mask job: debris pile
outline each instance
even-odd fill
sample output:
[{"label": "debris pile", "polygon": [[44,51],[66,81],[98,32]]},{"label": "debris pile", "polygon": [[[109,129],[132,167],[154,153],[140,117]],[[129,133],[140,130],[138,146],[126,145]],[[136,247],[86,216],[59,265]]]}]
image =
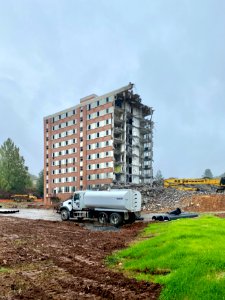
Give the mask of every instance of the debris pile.
[{"label": "debris pile", "polygon": [[[187,191],[179,190],[171,188],[165,188],[159,185],[149,186],[151,185],[138,185],[130,184],[128,185],[120,185],[112,187],[118,189],[124,188],[135,189],[141,192],[142,196],[142,209],[146,211],[155,212],[166,212],[175,208],[179,206],[182,210],[195,211],[200,211],[204,204],[204,200],[199,202],[198,199],[208,197],[213,198],[215,194],[211,191],[200,192],[198,191]],[[207,207],[207,210],[203,209],[202,211],[210,211],[210,207]],[[225,195],[221,195],[224,199],[225,199]],[[216,211],[215,207],[212,208]]]},{"label": "debris pile", "polygon": [[173,189],[166,189],[162,187],[145,187],[144,189],[140,190],[140,191],[142,195],[142,206],[143,210],[146,210],[154,212],[161,211],[166,211],[176,208],[174,207],[179,207],[183,209],[183,199],[188,198],[197,193],[198,192],[192,191],[193,192],[188,191],[184,191]]}]

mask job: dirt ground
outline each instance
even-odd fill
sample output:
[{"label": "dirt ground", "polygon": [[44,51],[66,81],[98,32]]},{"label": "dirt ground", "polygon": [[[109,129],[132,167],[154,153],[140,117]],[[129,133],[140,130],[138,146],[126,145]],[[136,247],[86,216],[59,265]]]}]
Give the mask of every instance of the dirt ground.
[{"label": "dirt ground", "polygon": [[182,206],[184,211],[203,212],[220,212],[224,211],[225,213],[225,195],[223,194],[219,194],[203,195],[199,194],[201,195],[194,195],[185,199],[182,200]]},{"label": "dirt ground", "polygon": [[14,300],[19,299],[67,299],[157,299],[161,290],[161,286],[157,284],[145,282],[137,282],[136,280],[127,278],[123,275],[107,268],[104,262],[105,257],[113,251],[124,247],[136,237],[138,233],[146,224],[139,222],[132,225],[126,226],[122,229],[117,231],[91,231],[80,226],[74,222],[65,222],[21,219],[10,217],[0,217],[0,299]]}]

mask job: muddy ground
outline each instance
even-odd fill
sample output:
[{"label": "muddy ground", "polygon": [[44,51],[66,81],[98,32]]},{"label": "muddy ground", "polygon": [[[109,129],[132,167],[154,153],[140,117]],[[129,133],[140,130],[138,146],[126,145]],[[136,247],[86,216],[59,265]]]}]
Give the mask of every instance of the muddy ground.
[{"label": "muddy ground", "polygon": [[127,278],[123,275],[107,268],[104,262],[105,258],[113,251],[124,247],[136,237],[138,233],[146,224],[139,222],[132,225],[126,226],[122,229],[117,231],[91,231],[74,222],[65,222],[38,220],[30,220],[5,216],[0,218],[0,299],[68,299],[157,299],[162,288],[157,284],[142,282]]}]

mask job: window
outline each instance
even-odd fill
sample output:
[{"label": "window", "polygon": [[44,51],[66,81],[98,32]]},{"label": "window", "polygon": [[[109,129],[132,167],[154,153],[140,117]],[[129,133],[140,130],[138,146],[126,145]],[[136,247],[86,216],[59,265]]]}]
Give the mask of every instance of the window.
[{"label": "window", "polygon": [[83,121],[83,117],[81,117],[80,120],[81,123]]},{"label": "window", "polygon": [[80,170],[81,171],[83,171],[83,167],[81,165]]},{"label": "window", "polygon": [[96,143],[96,148],[99,148],[99,143]]},{"label": "window", "polygon": [[98,165],[97,163],[96,168],[99,169],[99,164]]},{"label": "window", "polygon": [[97,102],[97,106],[99,106],[100,102],[98,100]]},{"label": "window", "polygon": [[96,177],[96,179],[99,179],[99,174],[97,174]]},{"label": "window", "polygon": [[88,159],[91,159],[91,155],[88,155]]},{"label": "window", "polygon": [[98,121],[97,123],[97,127],[99,127],[100,123]]},{"label": "window", "polygon": [[106,136],[110,135],[109,134],[109,130],[106,130]]},{"label": "window", "polygon": [[106,167],[109,167],[109,163],[107,161],[106,163]]},{"label": "window", "polygon": [[80,176],[80,181],[84,180],[83,179],[83,176]]},{"label": "window", "polygon": [[91,150],[91,144],[88,145],[88,150]]},{"label": "window", "polygon": [[98,139],[100,137],[100,133],[98,131],[97,136]]},{"label": "window", "polygon": [[98,118],[100,114],[98,110],[97,115]]},{"label": "window", "polygon": [[109,113],[109,109],[106,109],[106,114]]},{"label": "window", "polygon": [[76,113],[74,109],[73,112],[74,115]]},{"label": "window", "polygon": [[83,151],[83,147],[80,147],[80,151],[82,152]]},{"label": "window", "polygon": [[92,179],[91,178],[91,175],[88,175],[88,180]]},{"label": "window", "polygon": [[88,104],[87,107],[88,110],[92,109],[91,108],[91,104]]},{"label": "window", "polygon": [[83,137],[80,137],[80,142],[84,141],[83,140]]},{"label": "window", "polygon": [[106,120],[106,125],[110,124],[109,123],[109,119]]},{"label": "window", "polygon": [[100,158],[100,154],[98,152],[96,155],[96,158]]},{"label": "window", "polygon": [[109,152],[106,152],[106,156],[110,155],[109,154]]},{"label": "window", "polygon": [[91,165],[88,165],[88,169],[91,170]]},{"label": "window", "polygon": [[110,102],[109,101],[109,97],[106,97],[106,103]]},{"label": "window", "polygon": [[106,146],[109,146],[109,141],[106,141]]},{"label": "window", "polygon": [[89,123],[88,127],[89,131],[91,129],[91,125]]},{"label": "window", "polygon": [[83,131],[83,127],[80,127],[80,131],[82,132]]}]

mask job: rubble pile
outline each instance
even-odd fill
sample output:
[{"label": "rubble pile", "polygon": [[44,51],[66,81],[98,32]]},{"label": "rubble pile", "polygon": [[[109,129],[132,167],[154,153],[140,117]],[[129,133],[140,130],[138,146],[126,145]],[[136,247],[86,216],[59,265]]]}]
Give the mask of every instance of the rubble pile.
[{"label": "rubble pile", "polygon": [[165,211],[173,210],[174,208],[178,207],[182,209],[183,207],[183,199],[188,198],[197,193],[198,192],[192,191],[184,191],[173,189],[172,188],[166,189],[162,187],[150,188],[149,186],[149,189],[143,189],[140,191],[142,195],[142,209],[154,212]]},{"label": "rubble pile", "polygon": [[193,195],[203,195],[210,194],[210,192],[188,191],[179,190],[171,188],[164,188],[163,186],[157,185],[152,186],[150,185],[138,185],[131,184],[127,185],[119,185],[112,187],[118,189],[126,188],[138,190],[142,195],[142,210],[145,210],[153,212],[165,212],[173,209],[177,207],[182,208],[180,209],[186,208],[188,202],[183,199],[190,199],[190,203]]}]

